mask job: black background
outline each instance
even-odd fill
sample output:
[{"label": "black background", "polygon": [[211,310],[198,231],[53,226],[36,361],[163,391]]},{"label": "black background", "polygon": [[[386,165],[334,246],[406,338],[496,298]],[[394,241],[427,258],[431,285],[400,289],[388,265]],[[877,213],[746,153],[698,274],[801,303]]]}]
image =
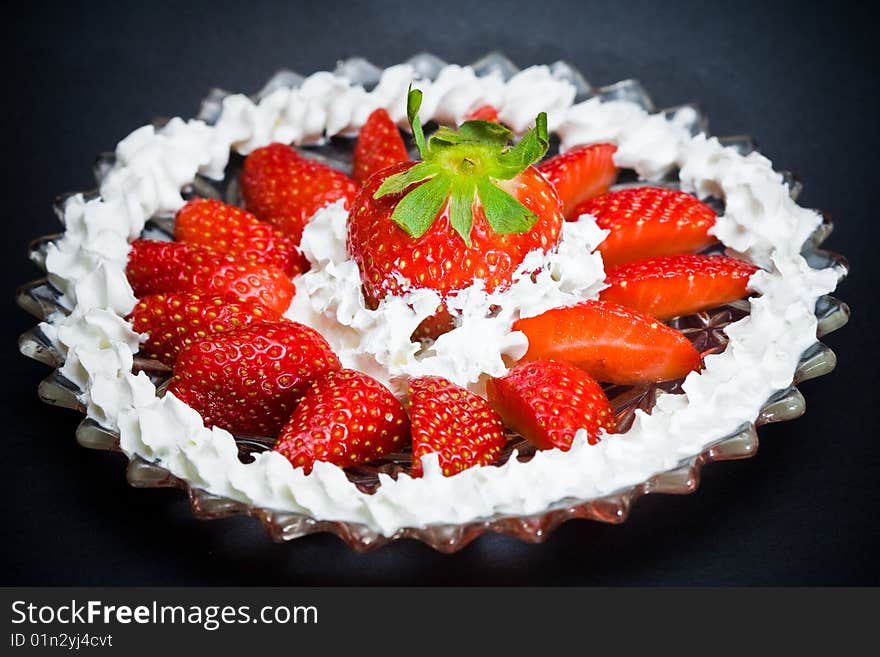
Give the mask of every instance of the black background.
[{"label": "black background", "polygon": [[[474,2],[276,3],[241,2],[21,3],[5,11],[3,141],[4,222],[2,379],[3,461],[2,584],[723,584],[879,584],[880,472],[876,417],[878,185],[876,181],[878,96],[872,15],[840,3],[754,3],[722,8],[699,2]],[[282,545],[270,543],[256,522],[242,519],[208,522],[193,519],[182,495],[176,491],[134,490],[125,485],[123,457],[81,449],[72,438],[78,415],[40,404],[34,391],[47,369],[17,354],[15,340],[33,321],[11,301],[16,285],[40,275],[24,256],[29,238],[59,230],[49,204],[56,193],[90,187],[93,157],[157,114],[192,116],[210,86],[253,92],[278,68],[331,71],[338,59],[360,54],[385,67],[424,50],[463,64],[497,48],[522,66],[564,59],[578,66],[597,86],[633,76],[643,80],[660,107],[697,99],[708,114],[713,134],[751,133],[778,168],[796,170],[806,182],[801,204],[830,210],[837,226],[827,246],[849,256],[853,272],[837,293],[854,308],[852,323],[825,340],[840,356],[836,373],[801,385],[809,406],[804,418],[761,429],[762,448],[756,458],[710,466],[697,493],[680,497],[651,496],[638,502],[628,523],[617,527],[582,521],[565,524],[543,545],[529,546],[501,536],[485,536],[458,554],[444,557],[417,543],[400,542],[366,555],[357,555],[332,536],[313,536]]]}]

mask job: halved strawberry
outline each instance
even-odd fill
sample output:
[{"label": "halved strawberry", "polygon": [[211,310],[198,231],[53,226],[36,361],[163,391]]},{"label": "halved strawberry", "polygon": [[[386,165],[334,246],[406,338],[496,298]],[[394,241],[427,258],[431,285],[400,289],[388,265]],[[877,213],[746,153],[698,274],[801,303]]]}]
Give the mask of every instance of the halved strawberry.
[{"label": "halved strawberry", "polygon": [[141,345],[139,354],[173,366],[179,351],[186,346],[216,333],[235,330],[252,323],[282,319],[277,313],[257,303],[232,302],[222,296],[186,293],[148,295],[140,299],[130,316],[135,332],[148,334],[147,340]]},{"label": "halved strawberry", "polygon": [[574,211],[576,206],[586,200],[597,196],[606,192],[616,178],[618,169],[613,160],[613,156],[616,151],[616,145],[602,143],[576,147],[566,152],[555,156],[541,163],[538,168],[556,190],[563,204],[563,213],[567,220],[575,220],[580,215]]},{"label": "halved strawberry", "polygon": [[179,353],[168,390],[201,414],[206,426],[216,425],[232,432],[274,437],[286,423],[294,409],[315,379],[340,368],[340,363],[326,341],[317,331],[298,323],[285,321],[254,324],[234,331],[215,334],[185,347]]},{"label": "halved strawberry", "polygon": [[225,296],[231,300],[259,303],[281,315],[287,308],[295,293],[295,288],[290,279],[278,268],[244,263],[226,254],[218,253],[204,247],[177,242],[169,242],[146,240],[134,240],[125,272],[135,294],[139,298],[147,295],[161,293],[198,292]]},{"label": "halved strawberry", "polygon": [[483,398],[438,376],[428,376],[411,380],[409,385],[412,440],[412,477],[422,477],[421,456],[436,452],[439,456],[439,464],[445,476],[449,476],[476,465],[488,465],[495,462],[506,443],[502,420]]},{"label": "halved strawberry", "polygon": [[573,306],[552,309],[540,315],[516,321],[512,328],[523,332],[529,340],[529,347],[524,360],[556,359],[569,362],[581,368],[600,381],[619,384],[633,384],[662,381],[680,378],[701,367],[701,356],[683,334],[652,317],[608,301],[585,301]]},{"label": "halved strawberry", "polygon": [[480,120],[499,123],[499,113],[498,109],[491,105],[487,104],[479,107],[469,112],[465,118],[465,121],[472,120]]},{"label": "halved strawberry", "polygon": [[302,467],[307,475],[316,461],[328,462],[343,467],[371,462],[384,456],[405,444],[409,427],[407,416],[401,404],[385,386],[365,374],[352,370],[339,370],[327,374],[313,382],[280,434],[274,450],[282,454],[296,467]]},{"label": "halved strawberry", "polygon": [[239,259],[253,264],[277,267],[291,277],[307,269],[308,265],[292,239],[268,223],[260,221],[252,214],[236,206],[214,199],[195,198],[191,200],[178,211],[175,220],[175,236],[178,241],[206,247],[219,252],[227,253]]},{"label": "halved strawberry", "polygon": [[255,150],[246,157],[240,179],[241,189],[246,208],[260,219],[276,226],[298,245],[306,222],[321,208],[340,199],[345,199],[347,208],[358,192],[358,186],[346,175],[323,163],[301,157],[295,148],[284,144],[275,143]]},{"label": "halved strawberry", "polygon": [[735,258],[687,254],[654,258],[625,264],[608,270],[606,281],[611,285],[600,293],[601,299],[623,305],[658,318],[663,319],[699,312],[737,300],[747,295],[749,277],[759,269],[751,264]]},{"label": "halved strawberry", "polygon": [[396,163],[409,161],[409,157],[399,130],[385,109],[380,108],[373,111],[359,132],[353,155],[353,178],[356,183],[361,184],[373,174]]},{"label": "halved strawberry", "polygon": [[584,371],[568,363],[551,360],[521,363],[502,377],[488,380],[487,388],[488,400],[510,428],[523,436],[540,449],[558,448],[564,451],[569,449],[578,429],[586,429],[589,444],[599,442],[601,430],[613,434],[616,430],[616,423],[611,406],[600,385]]},{"label": "halved strawberry", "polygon": [[693,196],[677,190],[653,187],[637,187],[614,191],[589,200],[578,206],[574,213],[577,217],[584,213],[593,215],[600,227],[612,231],[598,247],[606,267],[611,267],[627,262],[658,256],[679,254],[697,251],[713,243],[716,239],[707,232],[715,223],[716,215],[713,209]]}]

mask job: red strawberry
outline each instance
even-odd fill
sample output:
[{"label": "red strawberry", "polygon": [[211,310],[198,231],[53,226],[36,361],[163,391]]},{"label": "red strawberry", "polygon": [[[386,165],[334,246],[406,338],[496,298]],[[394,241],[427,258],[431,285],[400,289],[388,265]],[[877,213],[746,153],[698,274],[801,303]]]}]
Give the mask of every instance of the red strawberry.
[{"label": "red strawberry", "polygon": [[201,414],[206,426],[215,425],[236,433],[276,436],[314,380],[341,367],[339,361],[323,337],[313,329],[295,322],[267,322],[252,325],[233,331],[215,334],[182,349],[178,356],[168,390]]},{"label": "red strawberry", "polygon": [[434,340],[439,336],[452,330],[458,325],[455,317],[448,309],[445,304],[441,303],[434,314],[424,319],[415,330],[411,336],[411,340],[415,341],[426,340]]},{"label": "red strawberry", "polygon": [[478,107],[477,109],[471,111],[465,118],[465,120],[480,120],[499,123],[499,114],[498,109],[489,104]]},{"label": "red strawberry", "polygon": [[241,189],[246,208],[260,219],[276,226],[299,244],[303,228],[312,215],[326,205],[344,198],[347,208],[358,192],[358,187],[349,177],[325,164],[301,157],[293,147],[277,142],[257,149],[246,157],[240,179]]},{"label": "red strawberry", "polygon": [[409,425],[406,414],[400,403],[386,387],[371,377],[353,370],[340,370],[329,373],[313,382],[280,434],[274,449],[286,457],[295,467],[302,467],[307,475],[316,461],[329,462],[342,467],[366,463],[376,460],[402,446],[406,441]]},{"label": "red strawberry", "polygon": [[411,380],[409,388],[412,441],[412,477],[422,477],[421,456],[436,452],[439,456],[439,463],[445,476],[449,476],[476,465],[489,465],[495,462],[506,443],[503,425],[501,419],[483,398],[440,377],[430,376]]},{"label": "red strawberry", "polygon": [[168,365],[173,366],[179,351],[186,346],[216,333],[235,330],[252,323],[281,319],[278,314],[257,303],[231,302],[223,296],[207,296],[189,293],[147,295],[139,300],[131,315],[132,326],[136,332],[149,334],[147,340],[141,345],[140,354],[151,358],[155,358]]},{"label": "red strawberry", "polygon": [[235,206],[213,199],[196,198],[190,201],[177,212],[175,223],[175,237],[182,242],[203,246],[219,252],[227,253],[239,259],[253,264],[277,267],[290,276],[294,276],[308,267],[293,240],[268,223],[259,221],[254,215]]},{"label": "red strawberry", "polygon": [[749,277],[757,271],[757,267],[738,259],[720,256],[688,255],[658,257],[622,265],[607,271],[607,282],[611,285],[600,293],[601,299],[623,305],[658,318],[663,319],[699,312],[737,300],[747,295]]},{"label": "red strawberry", "polygon": [[702,365],[700,355],[684,335],[652,317],[613,303],[602,301],[585,301],[573,306],[553,309],[540,315],[515,322],[513,328],[525,333],[529,341],[529,348],[525,356],[526,360],[556,359],[573,363],[600,381],[619,384],[635,384],[681,378]]},{"label": "red strawberry", "polygon": [[204,247],[176,242],[168,242],[145,240],[134,240],[130,253],[126,273],[135,295],[139,297],[159,293],[202,292],[206,294],[221,295],[231,300],[259,303],[280,315],[287,309],[296,290],[289,278],[280,269],[241,262],[228,255],[215,252]]},{"label": "red strawberry", "polygon": [[587,201],[578,206],[574,214],[578,216],[585,213],[593,215],[600,227],[612,231],[599,246],[606,267],[612,267],[623,263],[652,257],[697,251],[713,243],[716,239],[708,234],[708,230],[714,225],[716,217],[714,210],[691,195],[673,189],[650,187],[636,187],[611,192]]},{"label": "red strawberry", "polygon": [[574,148],[564,153],[555,156],[541,163],[538,168],[555,188],[563,204],[563,213],[567,220],[575,220],[580,215],[575,211],[576,205],[606,192],[616,178],[618,170],[612,158],[616,150],[616,146],[611,144],[594,144]]},{"label": "red strawberry", "polygon": [[540,157],[547,149],[546,115],[540,115],[536,126],[514,148],[507,145],[511,132],[502,126],[482,121],[466,122],[457,132],[443,126],[426,143],[417,114],[420,92],[412,90],[408,109],[413,130],[423,161],[397,164],[370,178],[353,205],[349,216],[347,248],[359,267],[366,297],[371,306],[386,296],[402,293],[401,279],[415,287],[435,289],[442,297],[472,284],[476,278],[483,279],[489,291],[506,284],[526,254],[535,249],[551,250],[558,241],[562,220],[558,198],[546,180],[529,163]]},{"label": "red strawberry", "polygon": [[506,425],[527,439],[540,449],[558,448],[564,451],[569,449],[578,429],[586,429],[589,444],[598,443],[601,430],[611,433],[616,432],[616,422],[610,405],[600,385],[584,371],[568,363],[550,360],[520,363],[504,376],[488,380],[487,391],[489,402],[503,418]]},{"label": "red strawberry", "polygon": [[357,183],[362,185],[366,179],[373,174],[396,163],[409,161],[409,157],[399,130],[385,109],[380,108],[372,112],[359,133],[353,155],[353,178]]}]

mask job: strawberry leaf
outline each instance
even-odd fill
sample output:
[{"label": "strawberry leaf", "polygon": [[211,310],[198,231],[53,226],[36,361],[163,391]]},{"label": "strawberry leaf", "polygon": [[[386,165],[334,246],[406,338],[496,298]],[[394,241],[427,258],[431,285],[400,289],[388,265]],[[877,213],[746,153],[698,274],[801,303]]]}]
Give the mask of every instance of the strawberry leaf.
[{"label": "strawberry leaf", "polygon": [[501,234],[522,233],[530,230],[537,220],[537,216],[512,196],[487,179],[477,181],[477,190],[487,221],[495,232]]},{"label": "strawberry leaf", "polygon": [[411,236],[415,238],[421,237],[428,229],[441,211],[450,193],[451,182],[447,176],[438,175],[412,190],[398,203],[392,214],[391,219],[406,232]]},{"label": "strawberry leaf", "polygon": [[512,137],[512,132],[499,124],[480,120],[466,121],[457,131],[442,125],[429,140],[430,147],[437,145],[448,146],[463,144],[487,144],[504,147]]},{"label": "strawberry leaf", "polygon": [[504,146],[509,142],[513,135],[511,131],[499,123],[481,120],[471,120],[463,123],[459,128],[458,133],[470,141],[483,142],[487,142]]},{"label": "strawberry leaf", "polygon": [[373,195],[374,200],[380,198],[386,195],[400,193],[413,184],[434,176],[438,173],[438,169],[434,164],[427,162],[420,162],[400,173],[388,177],[382,183]]},{"label": "strawberry leaf", "polygon": [[506,179],[513,178],[531,164],[544,156],[549,146],[547,123],[547,116],[545,112],[541,112],[536,119],[536,125],[523,136],[519,143],[498,157],[499,170],[493,171],[495,178]]},{"label": "strawberry leaf", "polygon": [[429,139],[429,149],[433,152],[438,148],[443,148],[455,146],[468,141],[457,132],[445,126],[441,126]]},{"label": "strawberry leaf", "polygon": [[450,222],[453,228],[462,238],[469,248],[471,245],[471,241],[470,234],[473,223],[473,209],[475,186],[470,183],[462,185],[458,185],[453,188],[450,198]]}]

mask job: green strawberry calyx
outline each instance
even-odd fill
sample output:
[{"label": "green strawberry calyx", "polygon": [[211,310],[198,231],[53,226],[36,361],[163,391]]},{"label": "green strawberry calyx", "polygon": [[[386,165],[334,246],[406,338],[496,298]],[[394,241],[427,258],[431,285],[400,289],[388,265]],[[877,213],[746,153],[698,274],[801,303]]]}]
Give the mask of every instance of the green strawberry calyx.
[{"label": "green strawberry calyx", "polygon": [[442,126],[426,141],[418,115],[422,97],[421,90],[409,88],[407,113],[421,161],[403,172],[387,177],[373,195],[374,199],[402,193],[417,183],[422,183],[405,194],[397,204],[391,216],[392,220],[412,237],[419,238],[426,232],[448,203],[450,225],[470,247],[474,215],[474,203],[479,202],[492,229],[499,234],[524,233],[531,229],[538,217],[499,185],[498,181],[511,180],[545,155],[549,145],[546,112],[537,115],[535,125],[514,145],[509,144],[514,133],[498,123],[481,120],[466,121],[456,130]]}]

